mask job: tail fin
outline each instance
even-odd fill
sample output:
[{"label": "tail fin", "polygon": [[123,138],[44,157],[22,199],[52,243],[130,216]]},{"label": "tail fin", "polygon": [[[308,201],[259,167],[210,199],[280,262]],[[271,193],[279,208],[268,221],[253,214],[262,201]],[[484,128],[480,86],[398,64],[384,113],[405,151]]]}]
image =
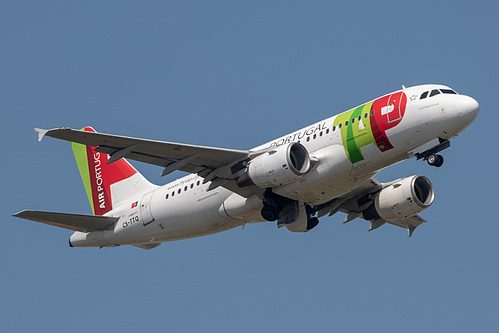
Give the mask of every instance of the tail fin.
[{"label": "tail fin", "polygon": [[[108,212],[133,195],[147,192],[157,187],[150,183],[132,166],[123,158],[111,164],[108,164],[109,155],[95,151],[93,150],[97,147],[92,147],[72,142],[72,147],[91,207],[94,215],[103,215]],[[92,127],[84,127],[82,131],[96,132]]]}]

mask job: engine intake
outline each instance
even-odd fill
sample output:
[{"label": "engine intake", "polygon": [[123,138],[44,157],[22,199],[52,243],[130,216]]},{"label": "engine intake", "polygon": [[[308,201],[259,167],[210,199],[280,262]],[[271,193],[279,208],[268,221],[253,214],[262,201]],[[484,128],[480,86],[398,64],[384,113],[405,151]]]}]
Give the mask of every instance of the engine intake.
[{"label": "engine intake", "polygon": [[417,214],[427,208],[433,203],[434,197],[434,189],[429,179],[423,176],[413,176],[404,178],[380,191],[374,198],[374,205],[377,213],[383,220],[390,221],[402,220]]},{"label": "engine intake", "polygon": [[237,185],[242,186],[255,185],[262,188],[266,188],[283,185],[292,182],[308,172],[311,168],[311,161],[307,150],[302,144],[298,143],[289,143],[291,144],[278,146],[267,152],[254,158],[248,162],[248,166],[246,172],[238,178]]}]

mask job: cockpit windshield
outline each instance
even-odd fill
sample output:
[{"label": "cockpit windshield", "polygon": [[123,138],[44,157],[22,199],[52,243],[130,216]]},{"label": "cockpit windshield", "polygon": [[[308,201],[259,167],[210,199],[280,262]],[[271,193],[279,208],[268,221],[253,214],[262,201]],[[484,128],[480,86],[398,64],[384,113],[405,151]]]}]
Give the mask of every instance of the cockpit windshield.
[{"label": "cockpit windshield", "polygon": [[448,89],[434,89],[430,91],[427,91],[421,94],[420,99],[424,99],[428,97],[428,93],[430,98],[431,97],[441,94],[453,94],[457,95],[457,94],[454,90]]}]

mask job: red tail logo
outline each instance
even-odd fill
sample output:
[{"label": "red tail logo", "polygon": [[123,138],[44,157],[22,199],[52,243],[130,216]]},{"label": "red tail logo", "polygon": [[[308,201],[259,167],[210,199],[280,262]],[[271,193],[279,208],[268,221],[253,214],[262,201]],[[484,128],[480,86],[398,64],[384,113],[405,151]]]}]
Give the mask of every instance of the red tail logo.
[{"label": "red tail logo", "polygon": [[[72,143],[75,155],[80,171],[93,211],[95,215],[102,215],[113,209],[111,186],[112,185],[130,177],[138,172],[123,158],[111,164],[108,164],[108,155],[95,151],[96,147],[84,146],[80,144]],[[95,132],[93,128],[85,126],[84,131]]]}]

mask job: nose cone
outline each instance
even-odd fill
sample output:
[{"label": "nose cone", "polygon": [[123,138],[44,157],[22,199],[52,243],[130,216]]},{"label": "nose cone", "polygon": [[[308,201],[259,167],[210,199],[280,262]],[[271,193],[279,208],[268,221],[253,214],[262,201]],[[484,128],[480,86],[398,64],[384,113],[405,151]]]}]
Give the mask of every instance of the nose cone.
[{"label": "nose cone", "polygon": [[477,101],[469,96],[464,96],[462,94],[457,106],[458,114],[460,118],[466,125],[470,125],[474,121],[477,116],[479,112],[479,105]]}]

